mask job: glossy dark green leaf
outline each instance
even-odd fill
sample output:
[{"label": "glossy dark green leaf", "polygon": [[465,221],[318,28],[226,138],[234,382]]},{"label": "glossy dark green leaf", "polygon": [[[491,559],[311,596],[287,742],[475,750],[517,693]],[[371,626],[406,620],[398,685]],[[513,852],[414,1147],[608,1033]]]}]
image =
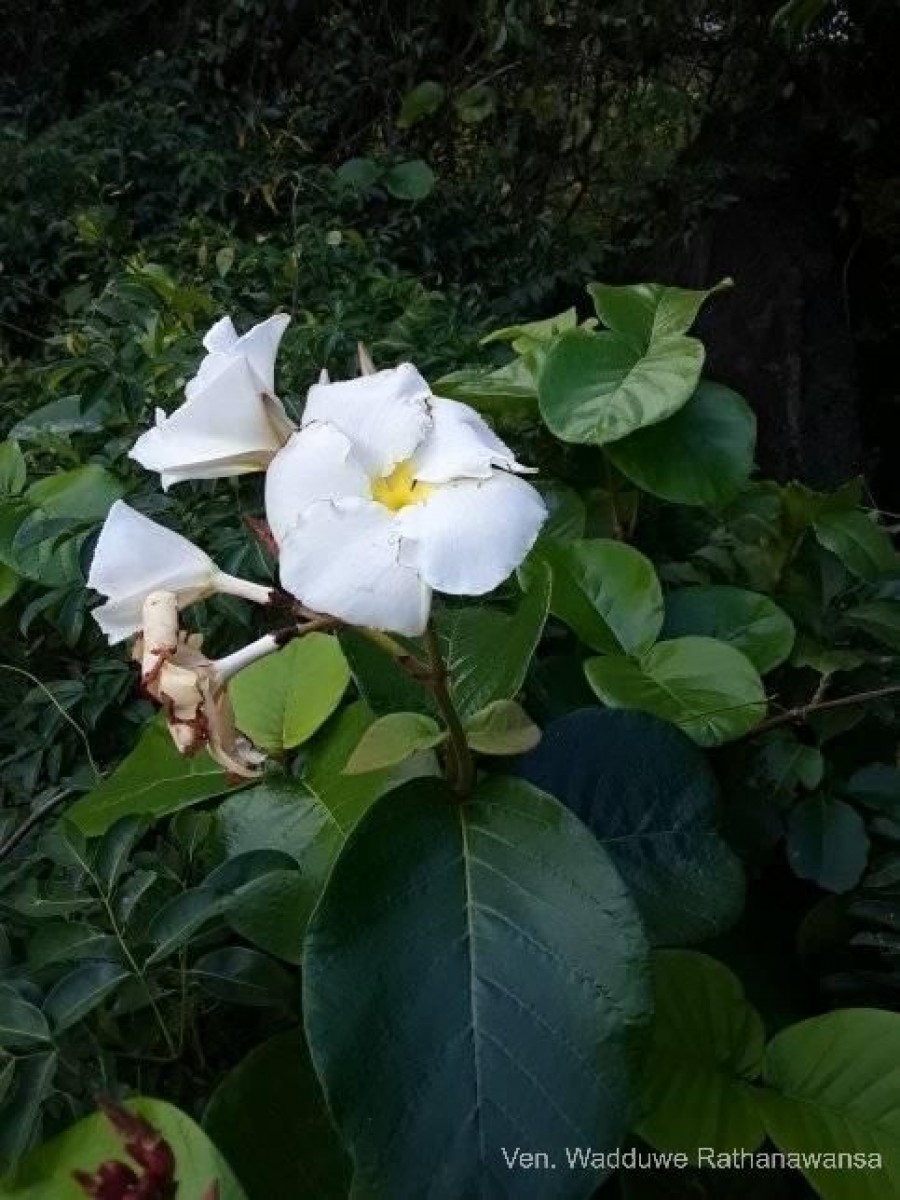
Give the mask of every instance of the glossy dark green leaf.
[{"label": "glossy dark green leaf", "polygon": [[605,846],[639,908],[650,938],[657,944],[687,944],[715,936],[734,923],[742,911],[745,887],[741,863],[716,830],[719,787],[705,756],[674,726],[644,713],[587,709],[565,715],[547,726],[540,745],[517,766],[524,778],[568,805]]},{"label": "glossy dark green leaf", "polygon": [[[398,662],[395,655],[378,641],[358,630],[347,629],[340,632],[338,636],[356,685],[362,697],[376,715],[380,716],[397,711],[416,712],[435,716],[438,712],[432,693],[420,682],[409,675]],[[424,650],[419,658],[424,667]]]},{"label": "glossy dark green leaf", "polygon": [[224,908],[223,896],[218,892],[206,887],[197,887],[184,892],[174,897],[159,909],[150,922],[147,931],[147,937],[153,944],[153,949],[147,959],[149,965],[163,960],[180,949],[211,920],[219,916]]},{"label": "glossy dark green leaf", "polygon": [[674,503],[715,507],[726,504],[747,484],[753,465],[756,435],[756,419],[748,404],[738,394],[719,384],[701,380],[691,397],[680,410],[659,423],[650,425],[608,445],[606,452],[617,468],[642,490]]},{"label": "glossy dark green leaf", "polygon": [[204,1113],[203,1126],[229,1161],[246,1191],[248,1200],[346,1200],[350,1185],[350,1165],[325,1109],[321,1089],[311,1063],[302,1029],[277,1035],[257,1046],[217,1086]]},{"label": "glossy dark green leaf", "polygon": [[120,952],[116,939],[89,925],[79,921],[49,923],[35,931],[29,939],[28,948],[28,960],[31,970],[38,971],[47,965],[70,962],[79,962],[96,958],[105,959],[117,959]]},{"label": "glossy dark green leaf", "polygon": [[[42,1107],[52,1092],[59,1058],[54,1050],[20,1057],[16,1060],[14,1075],[5,1106],[0,1114],[0,1169],[12,1167],[20,1160],[40,1134]],[[27,1200],[43,1200],[37,1194]]]},{"label": "glossy dark green leaf", "polygon": [[[645,947],[637,915],[609,858],[589,832],[560,804],[521,781],[493,777],[464,805],[454,801],[439,781],[416,781],[384,797],[352,833],[311,922],[304,961],[304,1009],[313,1058],[333,1117],[353,1158],[359,1194],[487,1197],[508,1193],[510,1174],[501,1148],[540,1147],[562,1164],[566,1145],[617,1146],[627,1122],[629,1041],[647,1016]],[[586,1198],[599,1181],[595,1171],[558,1171],[516,1175],[517,1198]]]},{"label": "glossy dark green leaf", "polygon": [[663,634],[667,639],[689,635],[699,635],[714,638],[732,645],[746,655],[761,674],[771,671],[789,657],[794,644],[795,632],[793,621],[773,600],[760,593],[725,585],[713,585],[679,589],[666,595]]}]

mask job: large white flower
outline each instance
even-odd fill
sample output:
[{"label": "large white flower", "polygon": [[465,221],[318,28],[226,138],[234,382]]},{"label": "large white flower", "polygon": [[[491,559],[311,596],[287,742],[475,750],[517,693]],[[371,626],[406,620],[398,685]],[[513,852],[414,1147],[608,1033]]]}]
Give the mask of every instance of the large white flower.
[{"label": "large white flower", "polygon": [[466,405],[433,396],[426,382],[410,363],[345,382],[317,384],[310,389],[301,428],[273,460],[266,477],[266,514],[280,550],[281,584],[307,606],[357,625],[413,635],[422,633],[428,618],[432,589],[454,594],[479,595],[494,589],[521,563],[534,542],[548,513],[538,492],[514,473],[526,471],[480,416]]},{"label": "large white flower", "polygon": [[274,392],[275,359],[280,340],[290,317],[276,314],[239,337],[229,317],[219,320],[202,339],[207,353],[193,379],[185,386],[186,402],[169,416],[157,408],[155,427],[140,436],[129,454],[146,468],[160,473],[163,489],[183,480],[220,478],[264,469],[295,428]]},{"label": "large white flower", "polygon": [[141,628],[143,606],[148,594],[161,590],[175,593],[181,609],[217,592],[241,596],[259,603],[267,603],[271,595],[271,588],[226,574],[218,569],[208,555],[187,539],[139,513],[122,501],[117,501],[111,508],[100,534],[89,573],[88,586],[107,597],[107,603],[93,610],[92,614],[112,644],[134,635]]}]

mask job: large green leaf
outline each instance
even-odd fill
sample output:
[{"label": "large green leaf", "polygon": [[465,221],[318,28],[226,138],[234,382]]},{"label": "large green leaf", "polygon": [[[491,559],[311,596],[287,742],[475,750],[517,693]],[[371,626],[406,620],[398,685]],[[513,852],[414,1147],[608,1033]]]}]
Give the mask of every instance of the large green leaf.
[{"label": "large green leaf", "polygon": [[543,361],[537,382],[541,414],[549,429],[563,441],[602,445],[625,437],[646,426],[665,420],[686,403],[697,386],[705,355],[700,341],[681,335],[664,337],[654,341],[642,352],[625,336],[610,331],[595,332],[579,329],[563,333],[550,348]]},{"label": "large green leaf", "polygon": [[704,755],[678,729],[646,713],[585,709],[563,716],[547,726],[540,746],[520,761],[519,772],[533,784],[564,802],[603,842],[636,901],[651,939],[657,944],[686,944],[717,935],[739,918],[745,896],[742,865],[716,830],[719,785]]},{"label": "large green leaf", "polygon": [[711,288],[702,290],[687,289],[655,283],[646,283],[627,285],[609,285],[596,282],[588,286],[597,314],[607,327],[630,338],[641,348],[662,337],[676,336],[687,332],[693,324],[704,302],[711,296],[733,286],[731,278],[724,278]]},{"label": "large green leaf", "polygon": [[[20,1165],[4,1194],[15,1200],[84,1200],[85,1193],[72,1175],[75,1170],[94,1172],[100,1164],[111,1160],[130,1161],[121,1141],[104,1115],[96,1114],[80,1121],[52,1140],[36,1148]],[[249,1200],[227,1163],[200,1128],[184,1113],[164,1101],[138,1097],[127,1101],[125,1107],[148,1121],[172,1147],[177,1164],[178,1196],[188,1200],[203,1200],[214,1182],[219,1183],[218,1200]]]},{"label": "large green leaf", "polygon": [[44,1014],[35,1006],[23,998],[10,987],[0,985],[0,1046],[5,1050],[12,1050],[33,1048],[50,1042],[50,1030]]},{"label": "large green leaf", "polygon": [[726,504],[747,484],[753,465],[756,431],[756,420],[748,404],[738,394],[719,384],[701,381],[693,395],[680,410],[660,423],[651,425],[609,445],[606,451],[617,468],[640,488],[671,502],[712,507]]},{"label": "large green leaf", "polygon": [[527,581],[525,593],[513,613],[508,614],[495,609],[469,607],[444,611],[439,618],[438,626],[455,702],[463,717],[471,716],[496,699],[512,699],[521,688],[544,626],[549,609],[551,581],[549,568],[539,564]]},{"label": "large green leaf", "polygon": [[611,707],[636,709],[655,714],[677,725],[701,746],[714,746],[737,738],[755,726],[765,716],[766,704],[762,682],[756,669],[743,653],[724,643],[707,637],[685,637],[655,644],[639,661],[617,657],[593,657],[584,665],[588,682],[602,701]]},{"label": "large green leaf", "polygon": [[327,1114],[302,1030],[280,1034],[255,1047],[221,1082],[211,1096],[202,1123],[233,1168],[251,1200],[346,1200],[350,1182],[349,1162]]},{"label": "large green leaf", "polygon": [[659,635],[663,622],[663,597],[656,571],[649,559],[628,544],[609,539],[582,539],[565,541],[541,537],[522,570],[523,580],[530,580],[537,566],[545,563],[552,574],[551,611],[572,628],[589,647],[604,653],[641,654],[652,646]]},{"label": "large green leaf", "polygon": [[25,488],[27,477],[27,470],[25,458],[16,440],[6,440],[0,444],[0,497],[18,496]]},{"label": "large green leaf", "polygon": [[350,672],[339,643],[335,637],[320,633],[312,633],[289,643],[279,651],[245,668],[230,683],[229,692],[234,708],[237,727],[262,749],[277,753],[296,747],[308,739],[328,718],[339,704],[349,682]]},{"label": "large green leaf", "polygon": [[[358,690],[373,712],[379,716],[398,711],[404,711],[435,715],[438,711],[432,692],[422,682],[408,674],[397,660],[396,654],[370,635],[354,629],[341,630],[338,636]],[[424,650],[420,656],[424,667]]]},{"label": "large green leaf", "polygon": [[403,99],[397,122],[398,129],[407,129],[437,111],[443,103],[446,96],[446,88],[438,82],[426,79],[408,91]]},{"label": "large green leaf", "polygon": [[84,833],[91,836],[102,834],[121,818],[133,814],[153,819],[228,792],[238,785],[204,752],[190,758],[179,754],[162,722],[157,719],[148,724],[135,748],[106,779],[67,810],[67,817]]},{"label": "large green leaf", "polygon": [[[809,1019],[782,1031],[770,1043],[765,1058],[764,1077],[767,1088],[759,1098],[767,1130],[780,1149],[788,1153],[812,1156],[797,1164],[824,1200],[885,1200],[900,1193],[900,1014],[868,1009],[848,1009]],[[828,1163],[822,1156],[853,1153],[881,1156],[881,1166],[867,1169],[868,1164]]]},{"label": "large green leaf", "polygon": [[[58,1063],[57,1053],[53,1050],[42,1053],[30,1053],[16,1059],[12,1081],[0,1117],[0,1172],[16,1164],[36,1139],[40,1130],[43,1106],[53,1092],[53,1083]],[[39,1196],[31,1196],[28,1200],[39,1200]]]},{"label": "large green leaf", "polygon": [[[637,915],[607,854],[578,820],[557,802],[521,781],[493,777],[462,805],[437,781],[416,781],[382,798],[355,830],[336,864],[310,926],[304,961],[304,1009],[313,1058],[333,1116],[354,1160],[357,1193],[388,1198],[431,1194],[472,1198],[508,1195],[514,1185],[517,1200],[587,1197],[599,1181],[594,1171],[567,1171],[566,1146],[612,1148],[620,1142],[627,1118],[629,1043],[647,1014],[646,951]],[[544,1149],[561,1170],[512,1173],[503,1149]]]},{"label": "large green leaf", "polygon": [[787,659],[793,647],[795,636],[794,624],[789,616],[766,595],[736,587],[712,585],[686,588],[668,593],[665,602],[664,636],[670,639],[692,634],[711,637],[732,645],[745,654],[761,673],[771,671]]},{"label": "large green leaf", "polygon": [[658,951],[655,957],[655,1011],[651,1044],[644,1061],[640,1117],[636,1131],[656,1148],[674,1153],[687,1153],[693,1161],[700,1146],[717,1151],[755,1150],[766,1137],[753,1083],[761,1068],[766,1039],[759,1013],[749,1004],[739,981],[725,966],[696,951]]}]

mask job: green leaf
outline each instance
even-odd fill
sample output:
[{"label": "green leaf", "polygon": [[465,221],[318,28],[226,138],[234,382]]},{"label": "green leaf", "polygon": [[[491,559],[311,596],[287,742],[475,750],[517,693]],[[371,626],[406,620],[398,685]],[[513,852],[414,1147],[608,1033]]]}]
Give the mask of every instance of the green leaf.
[{"label": "green leaf", "polygon": [[289,643],[278,652],[260,660],[241,671],[229,684],[229,692],[234,708],[237,727],[262,749],[275,753],[294,748],[307,740],[328,719],[342,699],[350,678],[349,668],[336,638],[322,633],[312,633]]},{"label": "green leaf", "polygon": [[671,638],[692,635],[707,636],[729,644],[744,653],[761,674],[767,673],[785,661],[791,653],[795,637],[795,628],[789,616],[766,595],[735,587],[714,585],[687,588],[668,593],[665,602],[664,637]]},{"label": "green leaf", "polygon": [[22,581],[21,577],[13,570],[4,563],[0,561],[0,608],[9,602],[19,589],[21,585]]},{"label": "green leaf", "polygon": [[896,652],[900,652],[900,605],[895,600],[873,600],[856,606],[843,612],[843,619],[849,624],[863,631]]},{"label": "green leaf", "polygon": [[[230,858],[261,850],[277,850],[292,855],[300,869],[290,889],[290,906],[278,913],[278,928],[267,935],[268,948],[285,958],[284,948],[301,944],[309,917],[344,840],[372,803],[393,785],[394,776],[388,769],[354,777],[341,774],[346,760],[375,718],[363,703],[358,702],[340,713],[311,743],[305,773],[301,781],[271,773],[260,784],[226,800],[217,810],[216,842]],[[261,937],[257,915],[231,915],[235,924],[244,926],[246,920],[253,922],[254,939]],[[264,905],[271,889],[260,884],[263,893],[254,898]]]},{"label": "green leaf", "polygon": [[418,753],[439,746],[446,738],[446,732],[430,717],[415,713],[391,713],[379,718],[368,727],[344,767],[344,774],[357,775],[392,767]]},{"label": "green leaf", "polygon": [[814,790],[821,784],[824,773],[824,758],[818,747],[806,745],[788,730],[780,729],[773,731],[760,741],[754,762],[755,772],[768,795],[781,800],[792,797],[800,787],[808,791]]},{"label": "green leaf", "polygon": [[[0,1114],[0,1168],[15,1165],[39,1134],[43,1104],[51,1095],[58,1062],[56,1052],[50,1052],[19,1057],[16,1061],[13,1083],[3,1110]],[[44,1200],[46,1193],[39,1192],[25,1198],[16,1195],[16,1200]]]},{"label": "green leaf", "polygon": [[495,609],[469,607],[444,611],[439,617],[438,626],[443,652],[450,674],[450,684],[456,706],[465,719],[496,699],[512,699],[522,688],[529,665],[539,642],[549,609],[551,583],[550,572],[545,566],[540,566],[530,574],[517,609],[511,615]]},{"label": "green leaf", "polygon": [[339,184],[356,191],[363,192],[369,189],[381,178],[382,168],[372,160],[368,158],[357,157],[346,161],[335,171],[335,177]]},{"label": "green leaf", "polygon": [[836,555],[849,571],[863,580],[874,580],[885,572],[896,568],[898,559],[887,531],[880,527],[862,510],[855,509],[822,513],[814,522],[815,535],[821,545]]},{"label": "green leaf", "polygon": [[717,1151],[756,1150],[766,1135],[753,1084],[762,1067],[765,1038],[761,1017],[746,999],[741,983],[727,968],[702,953],[672,950],[655,953],[655,1013],[651,1044],[646,1056],[637,1132],[655,1148],[696,1158],[698,1147],[709,1147]]},{"label": "green leaf", "polygon": [[517,771],[530,782],[565,803],[604,844],[638,906],[649,935],[655,944],[686,944],[711,938],[733,925],[742,912],[745,889],[741,863],[717,831],[720,788],[706,758],[678,729],[646,713],[589,709],[569,713],[548,724],[539,748],[519,762]]},{"label": "green leaf", "polygon": [[482,84],[465,89],[454,98],[454,106],[459,119],[466,124],[479,124],[485,120],[496,110],[496,94],[494,89]]},{"label": "green leaf", "polygon": [[549,349],[541,367],[538,381],[539,409],[548,428],[563,441],[601,445],[626,437],[639,429],[667,419],[688,401],[697,386],[705,355],[700,341],[682,336],[659,338],[642,353],[623,335],[607,331],[596,333],[580,329],[563,333]]},{"label": "green leaf", "polygon": [[83,412],[81,396],[69,394],[33,410],[15,424],[10,431],[10,437],[22,441],[39,441],[51,435],[67,436],[73,433],[97,433],[104,429],[104,416],[100,404]]},{"label": "green leaf", "polygon": [[[96,1114],[80,1121],[52,1140],[38,1147],[21,1163],[4,1196],[16,1200],[84,1200],[84,1191],[72,1176],[75,1170],[95,1171],[102,1162],[125,1159],[122,1142],[104,1115]],[[188,1200],[203,1200],[214,1182],[218,1183],[218,1200],[249,1200],[228,1165],[201,1129],[184,1113],[164,1101],[138,1097],[126,1101],[124,1107],[148,1121],[171,1146],[177,1163],[178,1194]]]},{"label": "green leaf", "polygon": [[540,492],[548,510],[548,517],[541,531],[541,538],[552,537],[562,540],[577,539],[584,537],[587,515],[585,503],[574,489],[560,483],[552,481],[538,481],[535,485]]},{"label": "green leaf", "polygon": [[265,874],[241,886],[227,899],[223,911],[229,926],[237,933],[267,953],[295,965],[301,961],[306,919],[319,894],[311,895],[310,883],[295,869],[279,869]]},{"label": "green leaf", "polygon": [[84,833],[90,836],[102,834],[124,816],[137,815],[152,820],[230,791],[236,786],[245,786],[244,781],[237,785],[205,752],[191,757],[179,755],[163,723],[157,719],[148,724],[133,751],[97,787],[74,803],[67,811],[67,817]]},{"label": "green leaf", "polygon": [[443,104],[447,92],[442,84],[430,80],[419,83],[404,96],[397,122],[398,129],[408,129],[423,119],[433,115]]},{"label": "green leaf", "polygon": [[127,866],[129,857],[146,828],[144,820],[138,816],[131,815],[124,817],[107,830],[95,852],[94,868],[98,881],[107,892],[113,891]]},{"label": "green leaf", "polygon": [[298,1200],[303,1197],[319,1200],[346,1200],[350,1186],[350,1165],[328,1115],[301,1029],[277,1035],[256,1047],[217,1085],[203,1116],[203,1125],[232,1166],[252,1200]]},{"label": "green leaf", "polygon": [[41,510],[44,516],[50,518],[60,517],[99,521],[105,517],[112,504],[123,495],[123,488],[120,482],[107,470],[94,463],[68,471],[55,473],[33,484],[26,493],[26,498],[31,505]]},{"label": "green leaf", "polygon": [[532,372],[524,359],[518,358],[491,372],[481,368],[471,368],[450,373],[437,380],[434,386],[436,394],[467,403],[489,418],[500,417],[511,422],[534,423],[537,416],[538,401],[536,385]]},{"label": "green leaf", "polygon": [[765,1057],[764,1077],[767,1088],[760,1096],[761,1110],[770,1136],[782,1151],[800,1155],[855,1152],[882,1156],[881,1168],[870,1169],[823,1163],[816,1167],[811,1159],[798,1165],[823,1200],[884,1200],[900,1190],[900,1014],[871,1009],[847,1009],[809,1019],[783,1030],[771,1040]]},{"label": "green leaf", "polygon": [[541,732],[518,703],[510,700],[499,700],[491,703],[478,712],[471,715],[465,723],[466,738],[471,748],[478,753],[490,755],[515,755],[525,753],[533,749],[540,742]]},{"label": "green leaf", "polygon": [[603,657],[590,659],[584,666],[588,682],[600,699],[610,707],[635,709],[652,713],[676,724],[701,746],[715,746],[734,739],[749,731],[764,718],[766,709],[764,689],[757,670],[741,652],[721,642],[706,637],[685,637],[656,644],[639,662],[624,658]]},{"label": "green leaf", "polygon": [[532,580],[535,564],[546,564],[552,575],[551,611],[572,628],[588,646],[603,653],[641,654],[652,646],[658,637],[663,623],[663,595],[653,564],[641,553],[625,543],[609,539],[583,539],[567,541],[541,537],[522,570],[523,580]]},{"label": "green leaf", "polygon": [[225,1002],[253,1007],[275,1007],[293,1011],[297,1000],[294,980],[287,971],[272,959],[255,950],[243,947],[225,947],[208,952],[193,964],[190,975],[214,997]]},{"label": "green leaf", "polygon": [[147,938],[155,947],[147,959],[148,965],[161,961],[180,949],[213,918],[220,916],[225,906],[223,895],[213,889],[203,886],[185,891],[166,902],[154,915],[147,928]]},{"label": "green leaf", "polygon": [[728,503],[748,482],[753,466],[756,436],[756,418],[745,400],[727,387],[702,380],[691,397],[679,411],[661,422],[647,426],[608,446],[606,452],[616,467],[636,485],[649,493],[674,503],[718,507]]},{"label": "green leaf", "polygon": [[692,290],[658,284],[610,285],[595,283],[588,286],[597,314],[608,328],[630,338],[642,348],[659,339],[685,334],[693,324],[704,302],[711,296],[733,286],[733,279],[724,278],[710,289]]},{"label": "green leaf", "polygon": [[876,762],[858,769],[849,779],[844,788],[845,794],[874,810],[892,813],[900,812],[900,769],[892,765]]},{"label": "green leaf", "polygon": [[9,440],[0,443],[0,497],[17,496],[24,490],[27,478],[27,469],[25,459],[17,441]]},{"label": "green leaf", "polygon": [[862,876],[868,859],[869,841],[862,818],[849,804],[825,795],[817,795],[804,800],[792,810],[788,823],[787,847],[789,860],[798,877],[811,880],[827,890],[842,893],[850,890]]},{"label": "green leaf", "polygon": [[416,159],[396,164],[388,169],[384,175],[384,184],[389,193],[396,199],[411,202],[423,200],[433,191],[436,183],[434,172],[424,160]]},{"label": "green leaf", "polygon": [[[439,780],[417,781],[384,797],[353,832],[333,871],[310,926],[304,960],[304,1010],[313,1059],[335,1122],[354,1159],[356,1191],[388,1196],[508,1194],[510,1174],[500,1147],[539,1147],[563,1165],[566,1145],[612,1149],[625,1133],[630,1041],[647,1016],[646,953],[639,921],[609,857],[579,821],[555,801],[522,782],[493,776],[464,804],[457,803]],[[561,1171],[516,1174],[516,1200],[584,1197],[598,1183],[598,1174]]]},{"label": "green leaf", "polygon": [[36,1007],[21,997],[10,987],[0,985],[0,1047],[6,1050],[30,1049],[37,1045],[51,1041],[49,1026],[43,1013]]},{"label": "green leaf", "polygon": [[431,691],[421,683],[411,678],[388,649],[370,636],[354,629],[344,629],[338,636],[356,685],[363,698],[376,715],[381,716],[394,711],[407,711],[436,715],[438,711]]},{"label": "green leaf", "polygon": [[56,1033],[64,1031],[87,1016],[116,990],[131,974],[128,968],[119,963],[106,961],[94,961],[78,967],[61,978],[48,994],[44,1003],[44,1013],[50,1020]]},{"label": "green leaf", "polygon": [[29,938],[27,949],[29,968],[36,972],[48,965],[71,962],[82,962],[93,959],[116,959],[119,955],[119,947],[116,939],[89,925],[78,922],[53,922],[33,932]]},{"label": "green leaf", "polygon": [[563,312],[548,318],[501,328],[493,331],[481,340],[482,346],[498,342],[509,342],[516,353],[522,355],[545,346],[554,340],[561,332],[578,327],[577,309],[571,307]]}]

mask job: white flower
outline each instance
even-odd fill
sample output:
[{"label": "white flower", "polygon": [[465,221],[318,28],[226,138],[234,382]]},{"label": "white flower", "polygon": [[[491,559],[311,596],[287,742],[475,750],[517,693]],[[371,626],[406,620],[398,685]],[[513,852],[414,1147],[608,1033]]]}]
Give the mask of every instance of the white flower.
[{"label": "white flower", "polygon": [[171,591],[155,591],[146,598],[142,613],[143,630],[134,647],[133,657],[142,664],[142,689],[163,708],[170,734],[180,754],[191,755],[206,747],[213,758],[228,771],[242,777],[254,777],[260,773],[265,758],[235,727],[234,714],[226,688],[227,681],[238,670],[277,648],[276,640],[270,635],[223,660],[210,660],[201,652],[201,637],[180,631],[178,597]]},{"label": "white flower", "polygon": [[295,428],[274,392],[275,360],[280,339],[290,319],[279,313],[238,336],[229,317],[223,318],[212,327],[202,342],[208,352],[194,378],[185,386],[186,402],[169,416],[157,408],[155,427],[140,436],[129,454],[146,468],[160,473],[163,489],[183,480],[220,478],[264,469]]},{"label": "white flower", "polygon": [[526,471],[476,412],[462,404],[433,396],[426,382],[410,363],[345,382],[317,384],[310,389],[301,428],[272,462],[266,477],[266,515],[280,550],[281,583],[305,605],[353,624],[416,636],[427,624],[432,590],[476,596],[492,590],[520,564],[535,541],[547,513],[538,491],[512,473]]},{"label": "white flower", "polygon": [[93,610],[92,614],[111,643],[122,641],[137,632],[142,626],[142,609],[147,596],[153,591],[164,590],[175,593],[181,608],[218,592],[241,596],[259,603],[268,603],[272,589],[222,573],[204,552],[187,539],[139,513],[122,501],[117,501],[111,508],[101,531],[89,573],[88,586],[107,597],[107,603]]}]

